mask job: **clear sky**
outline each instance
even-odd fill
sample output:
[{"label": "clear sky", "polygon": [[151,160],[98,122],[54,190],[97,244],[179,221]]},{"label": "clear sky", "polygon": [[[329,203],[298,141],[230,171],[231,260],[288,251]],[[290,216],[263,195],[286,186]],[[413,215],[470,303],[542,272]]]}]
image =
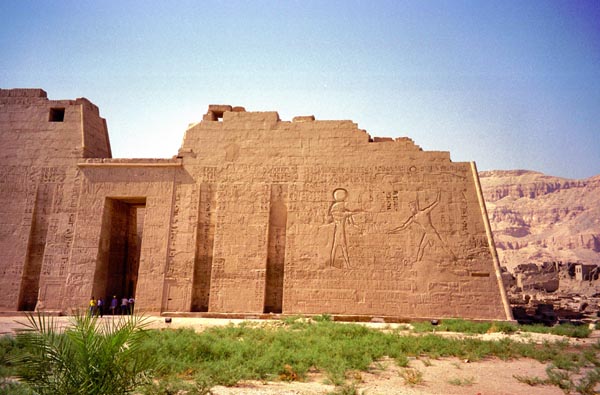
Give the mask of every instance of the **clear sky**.
[{"label": "clear sky", "polygon": [[282,121],[298,115],[315,115],[317,119],[351,119],[373,136],[409,136],[425,150],[450,151],[453,161],[476,161],[480,170],[503,169],[528,169],[570,178],[583,178],[600,174],[600,0],[407,1],[148,1],[51,1],[1,0],[0,5],[0,88],[35,87],[46,90],[50,99],[89,98],[107,120],[114,157],[170,157],[176,154],[188,124],[199,121],[210,103],[240,105],[251,111],[278,111]]}]

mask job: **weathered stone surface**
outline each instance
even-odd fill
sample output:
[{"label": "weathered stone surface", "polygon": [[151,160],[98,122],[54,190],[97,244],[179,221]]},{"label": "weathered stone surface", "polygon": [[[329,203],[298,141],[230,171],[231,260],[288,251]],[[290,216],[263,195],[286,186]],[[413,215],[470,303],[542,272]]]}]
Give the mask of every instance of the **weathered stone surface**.
[{"label": "weathered stone surface", "polygon": [[504,282],[508,290],[510,302],[528,310],[531,316],[539,304],[553,305],[559,319],[583,318],[597,319],[600,303],[600,281],[598,277],[600,258],[600,176],[579,180],[572,180],[524,170],[507,171],[488,171],[479,173],[501,264],[507,271],[504,277],[513,279]]},{"label": "weathered stone surface", "polygon": [[581,180],[572,180],[524,170],[515,171],[501,171],[481,172],[481,181],[496,244],[502,265],[511,271],[519,264],[534,263],[540,265],[544,262],[579,262],[587,264],[600,264],[600,175]]},{"label": "weathered stone surface", "polygon": [[483,319],[511,319],[474,163],[453,163],[447,152],[424,152],[409,139],[372,138],[351,121],[320,121],[310,117],[296,118],[294,122],[281,121],[276,112],[247,112],[237,106],[211,106],[201,122],[189,126],[179,153],[174,159],[148,160],[112,159],[105,123],[89,100],[49,101],[42,90],[2,90],[0,95],[1,155],[0,189],[2,232],[0,239],[2,251],[0,288],[5,290],[1,310],[29,310],[35,307],[60,310],[85,306],[90,297],[136,296],[136,307],[149,311],[239,313],[331,314],[425,318],[461,317]]}]

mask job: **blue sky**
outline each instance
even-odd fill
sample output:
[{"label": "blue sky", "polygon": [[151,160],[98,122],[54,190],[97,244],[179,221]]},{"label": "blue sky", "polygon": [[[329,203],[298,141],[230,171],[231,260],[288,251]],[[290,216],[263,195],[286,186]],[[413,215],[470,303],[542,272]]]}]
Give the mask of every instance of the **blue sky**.
[{"label": "blue sky", "polygon": [[188,124],[199,121],[211,102],[245,106],[248,111],[278,111],[283,121],[295,116],[314,114],[317,119],[351,119],[373,136],[408,136],[425,150],[450,151],[453,161],[476,161],[480,170],[503,169],[528,169],[570,178],[586,178],[600,173],[600,1],[417,1],[66,1],[1,0],[0,5],[0,88],[37,87],[47,90],[50,100],[86,97],[99,106],[108,124],[114,157],[170,157],[176,154]]}]

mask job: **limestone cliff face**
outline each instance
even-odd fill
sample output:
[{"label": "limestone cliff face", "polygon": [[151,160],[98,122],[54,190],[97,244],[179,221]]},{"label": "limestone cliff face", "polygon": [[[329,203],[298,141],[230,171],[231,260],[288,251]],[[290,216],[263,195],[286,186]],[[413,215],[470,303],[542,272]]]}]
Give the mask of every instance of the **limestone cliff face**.
[{"label": "limestone cliff face", "polygon": [[528,170],[513,170],[511,171],[488,171],[480,172],[480,178],[491,224],[501,264],[511,272],[517,265],[530,262],[540,264],[545,261],[580,262],[587,264],[600,264],[600,175],[582,180],[574,180],[550,176]]}]

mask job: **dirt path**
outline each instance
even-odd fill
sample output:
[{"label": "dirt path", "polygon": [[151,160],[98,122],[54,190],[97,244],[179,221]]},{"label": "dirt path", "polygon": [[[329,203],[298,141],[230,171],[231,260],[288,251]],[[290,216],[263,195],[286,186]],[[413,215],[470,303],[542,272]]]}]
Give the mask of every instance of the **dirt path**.
[{"label": "dirt path", "polygon": [[[546,385],[532,386],[519,382],[514,376],[531,376],[546,377],[545,370],[546,366],[534,360],[522,359],[511,361],[492,359],[471,363],[466,363],[456,358],[445,358],[438,360],[411,360],[409,369],[417,370],[422,373],[422,382],[414,385],[408,385],[400,374],[403,369],[396,366],[393,361],[385,361],[378,363],[382,369],[374,369],[369,372],[355,372],[350,378],[356,380],[356,387],[359,393],[378,395],[402,394],[413,395],[458,395],[469,394],[478,395],[564,395],[558,387]],[[325,378],[319,375],[313,375],[305,382],[282,383],[278,382],[245,382],[236,387],[215,387],[212,392],[216,395],[255,395],[294,394],[313,395],[330,393],[335,390],[334,386],[324,384]]]}]

